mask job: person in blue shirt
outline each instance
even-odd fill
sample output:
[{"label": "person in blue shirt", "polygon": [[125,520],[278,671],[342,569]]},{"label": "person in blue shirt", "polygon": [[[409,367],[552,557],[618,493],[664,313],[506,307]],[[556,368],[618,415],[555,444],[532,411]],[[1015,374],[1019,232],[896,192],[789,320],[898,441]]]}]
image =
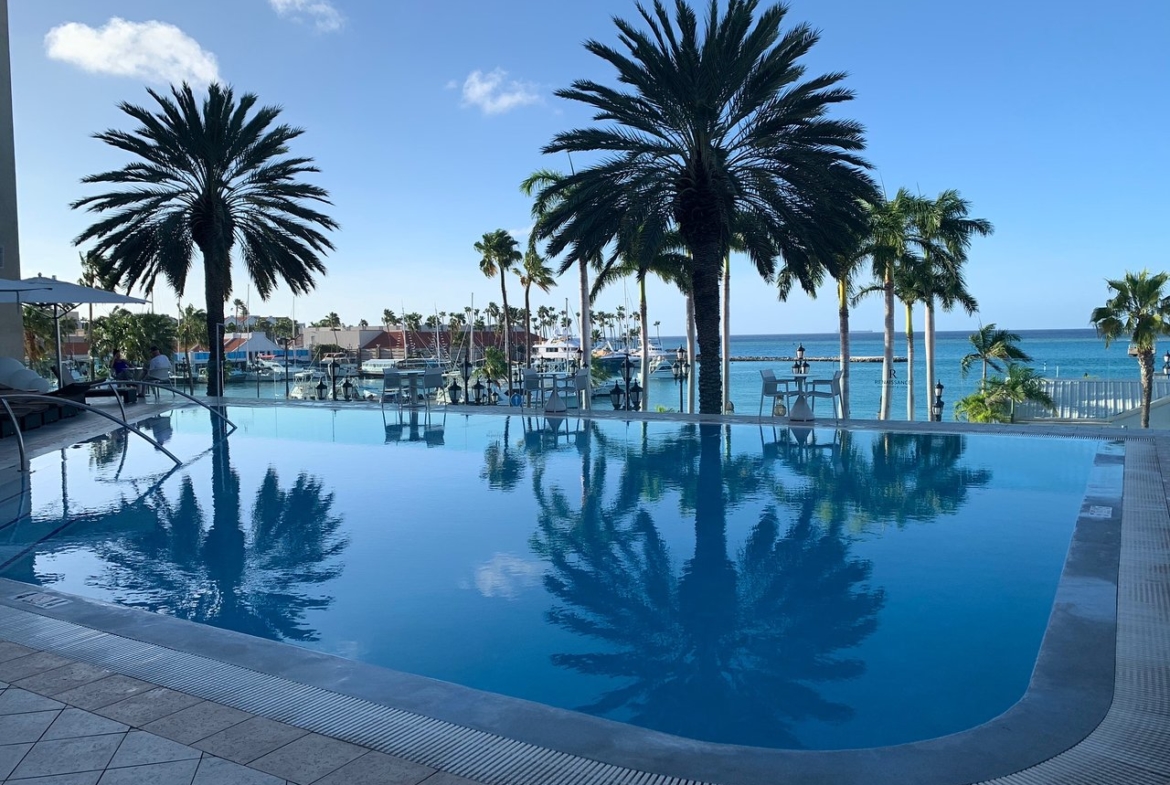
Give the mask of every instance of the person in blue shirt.
[{"label": "person in blue shirt", "polygon": [[113,378],[117,380],[129,380],[129,363],[124,359],[119,351],[115,350],[112,358],[111,369],[113,374]]}]

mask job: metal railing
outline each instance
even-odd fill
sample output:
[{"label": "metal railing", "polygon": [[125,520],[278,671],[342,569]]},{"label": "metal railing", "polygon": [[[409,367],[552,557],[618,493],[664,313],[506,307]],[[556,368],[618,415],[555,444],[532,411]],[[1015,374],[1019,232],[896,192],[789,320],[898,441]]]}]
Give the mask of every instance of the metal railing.
[{"label": "metal railing", "polygon": [[206,409],[213,414],[221,418],[232,430],[227,432],[227,436],[238,428],[225,415],[202,400],[187,393],[173,386],[156,381],[146,380],[135,380],[129,381],[109,380],[94,384],[89,389],[95,389],[107,387],[112,388],[124,420],[126,416],[123,398],[121,394],[122,390],[131,387],[150,387],[162,390],[166,390],[178,395]]},{"label": "metal railing", "polygon": [[[1053,400],[1055,408],[1051,410],[1032,402],[1018,404],[1015,411],[1015,421],[1046,420],[1109,420],[1128,411],[1139,408],[1141,404],[1141,385],[1139,380],[1112,380],[1086,379],[1082,380],[1044,380],[1043,385],[1045,390]],[[1170,378],[1159,376],[1153,380],[1152,401],[1170,395]]]},{"label": "metal railing", "polygon": [[0,398],[0,403],[11,420],[16,437],[20,456],[20,471],[24,471],[28,462],[25,443],[18,418],[8,402],[14,399],[22,399],[47,402],[53,404],[74,406],[86,411],[93,412],[139,435],[174,461],[177,466],[183,462],[159,442],[125,420],[124,413],[121,419],[103,410],[75,400],[35,393],[7,393]]}]

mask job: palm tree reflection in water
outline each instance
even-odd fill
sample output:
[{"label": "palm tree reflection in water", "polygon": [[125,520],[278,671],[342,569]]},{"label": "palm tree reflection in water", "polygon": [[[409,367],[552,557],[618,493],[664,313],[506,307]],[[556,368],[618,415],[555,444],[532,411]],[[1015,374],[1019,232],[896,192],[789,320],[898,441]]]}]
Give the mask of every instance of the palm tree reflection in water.
[{"label": "palm tree reflection in water", "polygon": [[111,513],[119,525],[128,517],[147,518],[146,525],[132,528],[145,533],[100,540],[97,552],[108,568],[94,581],[114,593],[116,602],[271,639],[306,642],[319,639],[317,632],[305,624],[305,613],[329,607],[332,598],[311,593],[307,588],[339,577],[342,567],[337,558],[347,546],[349,540],[338,532],[343,520],[332,512],[333,495],[325,491],[319,480],[301,472],[290,489],[282,489],[276,470],[269,467],[255,495],[248,529],[242,524],[240,479],[230,461],[230,443],[223,433],[223,421],[212,417],[217,430],[211,453],[212,468],[211,525],[205,529],[205,514],[189,475],[182,478],[177,501],[172,502],[158,489],[135,504]]},{"label": "palm tree reflection in water", "polygon": [[[662,731],[704,740],[781,747],[800,747],[793,725],[804,720],[840,721],[850,717],[850,707],[824,699],[813,687],[817,682],[851,678],[865,670],[862,661],[842,655],[875,630],[884,593],[869,586],[870,564],[850,557],[848,542],[837,525],[814,525],[815,493],[792,496],[787,527],[777,506],[766,506],[734,561],[728,556],[727,508],[750,483],[757,491],[765,480],[764,457],[724,459],[719,425],[684,426],[678,437],[629,451],[622,487],[612,505],[602,505],[604,453],[589,462],[589,450],[582,451],[582,504],[575,514],[560,493],[541,487],[540,470],[534,471],[533,484],[541,511],[533,548],[551,563],[544,584],[558,602],[547,614],[553,624],[607,644],[598,653],[553,655],[553,663],[589,675],[613,677],[622,683],[582,709]],[[676,577],[668,549],[636,489],[678,489],[683,513],[694,511],[695,552]]]}]

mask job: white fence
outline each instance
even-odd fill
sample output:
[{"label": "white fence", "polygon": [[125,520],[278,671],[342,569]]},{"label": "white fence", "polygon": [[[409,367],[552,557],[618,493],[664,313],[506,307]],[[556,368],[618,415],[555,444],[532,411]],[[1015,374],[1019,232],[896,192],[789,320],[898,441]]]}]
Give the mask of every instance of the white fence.
[{"label": "white fence", "polygon": [[[1108,420],[1127,411],[1137,409],[1141,403],[1141,388],[1139,380],[1091,380],[1044,380],[1044,387],[1055,403],[1055,410],[1051,411],[1029,401],[1016,406],[1015,421],[1045,420]],[[1158,374],[1154,379],[1152,399],[1157,400],[1170,394],[1170,378]]]}]

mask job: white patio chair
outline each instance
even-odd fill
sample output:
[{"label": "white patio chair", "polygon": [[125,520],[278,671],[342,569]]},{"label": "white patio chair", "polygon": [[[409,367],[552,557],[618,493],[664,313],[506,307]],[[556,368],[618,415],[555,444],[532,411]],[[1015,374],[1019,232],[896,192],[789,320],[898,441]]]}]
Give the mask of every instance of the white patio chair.
[{"label": "white patio chair", "polygon": [[774,410],[775,402],[782,401],[788,406],[788,398],[792,393],[789,380],[776,378],[773,370],[761,370],[762,384],[759,411],[759,416],[762,417],[762,412],[765,399],[769,399]]},{"label": "white patio chair", "polygon": [[841,379],[844,373],[838,369],[831,379],[816,379],[808,381],[805,396],[809,401],[815,415],[815,405],[817,399],[828,399],[834,410],[833,419],[840,419],[841,399]]},{"label": "white patio chair", "polygon": [[403,387],[403,383],[401,375],[397,369],[387,369],[383,370],[383,382],[381,396],[380,396],[382,408],[383,408],[388,399],[396,403],[400,409],[402,405]]},{"label": "white patio chair", "polygon": [[[170,368],[158,368],[148,370],[144,377],[144,380],[169,386],[171,385]],[[156,401],[160,400],[161,392],[161,387],[149,387],[148,389],[152,391]],[[172,398],[176,397],[172,389]]]}]

